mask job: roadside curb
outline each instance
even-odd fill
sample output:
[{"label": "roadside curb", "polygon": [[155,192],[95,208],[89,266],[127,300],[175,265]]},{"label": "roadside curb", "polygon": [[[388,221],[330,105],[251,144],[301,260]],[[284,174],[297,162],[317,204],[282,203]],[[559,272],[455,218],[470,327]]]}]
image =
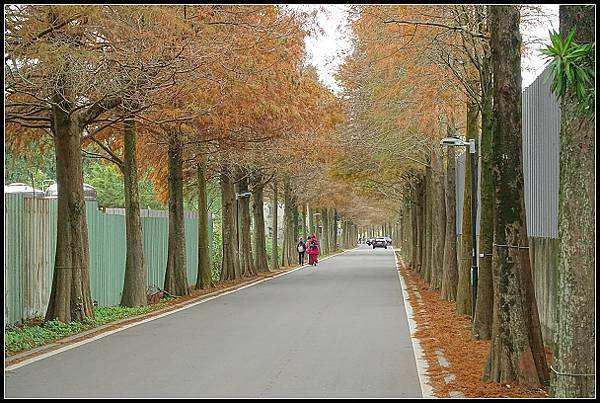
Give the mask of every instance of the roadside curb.
[{"label": "roadside curb", "polygon": [[[456,379],[456,375],[450,372],[450,364],[443,352],[443,351],[436,349],[435,353],[437,362],[441,369],[444,377],[443,381],[446,385],[452,382]],[[410,307],[411,315],[413,310],[411,305],[410,305],[408,293],[409,286],[404,280],[398,265],[398,274],[402,283],[403,292],[406,301]],[[412,291],[419,305],[424,305],[421,296],[415,284],[411,284],[410,288]],[[448,394],[447,398],[465,398],[463,393],[452,389]],[[425,364],[425,370],[427,370],[429,363],[425,357],[422,349],[419,344],[420,355]],[[427,397],[439,398],[433,394],[433,388],[429,385],[427,385],[432,395]],[[409,268],[404,261],[400,262],[400,263],[405,271]],[[415,327],[414,332],[411,328],[413,335],[417,325],[415,320],[411,319],[410,322],[414,323]],[[395,255],[397,264],[399,263],[396,254]],[[427,375],[426,379],[430,379]]]},{"label": "roadside curb", "polygon": [[429,366],[427,361],[425,358],[419,339],[414,336],[416,329],[416,323],[413,317],[413,308],[410,302],[407,290],[407,285],[399,270],[399,264],[395,249],[392,246],[392,250],[396,265],[395,269],[400,280],[406,314],[409,324],[410,333],[418,376],[421,388],[423,398],[438,398],[433,393],[433,389],[430,384],[430,380],[426,372]]},{"label": "roadside curb", "polygon": [[[49,344],[21,353],[5,357],[5,371],[13,370],[43,359],[80,346],[140,324],[164,317],[208,301],[278,277],[286,275],[309,266],[305,265],[286,269],[280,272],[247,282],[235,285],[190,299],[177,304],[141,315],[122,319],[70,336],[63,338]],[[345,250],[319,259],[322,261],[346,252]]]}]

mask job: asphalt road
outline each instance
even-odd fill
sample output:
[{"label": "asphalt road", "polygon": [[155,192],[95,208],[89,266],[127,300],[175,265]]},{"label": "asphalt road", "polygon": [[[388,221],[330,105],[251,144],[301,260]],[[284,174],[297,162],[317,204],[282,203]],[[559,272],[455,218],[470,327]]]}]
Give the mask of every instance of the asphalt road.
[{"label": "asphalt road", "polygon": [[159,319],[139,325],[5,373],[5,397],[422,397],[402,295],[392,251],[363,246],[321,262],[317,267],[306,267],[287,275],[226,295]]}]

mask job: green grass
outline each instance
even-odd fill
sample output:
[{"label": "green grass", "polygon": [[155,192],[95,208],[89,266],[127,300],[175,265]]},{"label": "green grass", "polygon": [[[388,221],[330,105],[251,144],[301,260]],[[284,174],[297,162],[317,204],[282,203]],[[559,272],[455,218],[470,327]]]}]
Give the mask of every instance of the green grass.
[{"label": "green grass", "polygon": [[10,325],[5,327],[5,353],[15,353],[35,348],[59,339],[85,331],[117,320],[140,315],[159,309],[167,305],[163,302],[143,307],[124,307],[120,306],[98,307],[94,308],[94,317],[86,319],[82,322],[76,322],[66,323],[55,320],[47,321],[42,323],[41,317],[34,320],[30,320],[29,323],[37,322],[42,324],[14,326]]}]

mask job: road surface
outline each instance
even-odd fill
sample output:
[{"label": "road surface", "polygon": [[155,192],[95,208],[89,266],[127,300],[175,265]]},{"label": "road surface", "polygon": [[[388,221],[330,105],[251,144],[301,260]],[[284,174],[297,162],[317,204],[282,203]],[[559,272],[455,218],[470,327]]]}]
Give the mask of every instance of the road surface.
[{"label": "road surface", "polygon": [[372,249],[362,246],[323,261],[315,268],[306,267],[289,274],[206,302],[162,318],[139,325],[5,373],[5,397],[358,397],[422,397],[400,285],[391,249]]}]

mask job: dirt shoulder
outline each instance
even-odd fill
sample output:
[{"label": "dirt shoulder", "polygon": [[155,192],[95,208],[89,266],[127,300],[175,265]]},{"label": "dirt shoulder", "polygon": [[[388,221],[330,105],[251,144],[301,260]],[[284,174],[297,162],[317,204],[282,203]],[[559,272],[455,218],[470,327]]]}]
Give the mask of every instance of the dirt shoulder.
[{"label": "dirt shoulder", "polygon": [[490,341],[473,340],[471,336],[471,321],[469,316],[457,315],[454,303],[440,299],[440,291],[430,290],[428,285],[413,271],[408,268],[398,256],[399,266],[398,270],[406,282],[409,298],[414,314],[414,319],[417,325],[415,335],[419,340],[429,367],[427,371],[435,397],[450,397],[458,392],[468,398],[487,397],[531,398],[548,396],[546,389],[529,389],[514,385],[486,383],[482,381],[483,372],[487,361]]}]

